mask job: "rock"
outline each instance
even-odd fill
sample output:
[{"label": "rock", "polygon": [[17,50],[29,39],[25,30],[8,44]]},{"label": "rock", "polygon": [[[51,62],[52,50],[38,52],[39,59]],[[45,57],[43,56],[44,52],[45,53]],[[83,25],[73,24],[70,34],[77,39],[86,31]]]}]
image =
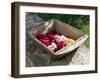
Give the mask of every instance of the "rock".
[{"label": "rock", "polygon": [[76,52],[71,61],[71,65],[73,63],[75,65],[82,65],[89,64],[89,58],[90,54],[89,53],[89,49],[83,45],[82,44]]},{"label": "rock", "polygon": [[28,35],[26,35],[26,51],[30,54],[34,53],[37,49],[37,46],[36,46],[34,41],[30,39]]},{"label": "rock", "polygon": [[26,28],[27,30],[33,28],[31,27],[35,27],[42,24],[43,22],[44,24],[44,20],[38,16],[37,15],[37,14],[26,13]]},{"label": "rock", "polygon": [[32,61],[35,65],[36,66],[45,66],[49,64],[51,59],[51,57],[49,55],[39,51],[37,51],[31,55],[31,59]]}]

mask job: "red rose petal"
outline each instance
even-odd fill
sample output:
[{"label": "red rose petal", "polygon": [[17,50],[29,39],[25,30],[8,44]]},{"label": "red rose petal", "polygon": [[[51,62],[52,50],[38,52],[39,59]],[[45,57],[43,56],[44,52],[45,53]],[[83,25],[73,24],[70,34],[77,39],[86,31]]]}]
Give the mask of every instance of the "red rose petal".
[{"label": "red rose petal", "polygon": [[61,42],[57,43],[57,48],[60,49],[64,47],[65,43],[63,41],[59,41]]},{"label": "red rose petal", "polygon": [[49,39],[50,41],[51,39],[51,41],[55,39],[55,32],[51,31],[50,30],[47,34],[47,35]]},{"label": "red rose petal", "polygon": [[44,34],[40,33],[38,34],[37,34],[36,38],[39,39],[45,38],[47,36]]},{"label": "red rose petal", "polygon": [[55,35],[53,34],[48,34],[48,37],[51,41],[55,39]]},{"label": "red rose petal", "polygon": [[52,43],[48,40],[44,39],[41,39],[39,40],[47,46],[51,44]]},{"label": "red rose petal", "polygon": [[40,33],[38,34],[37,34],[36,38],[47,46],[51,44],[51,43],[47,35],[46,34],[42,34]]}]

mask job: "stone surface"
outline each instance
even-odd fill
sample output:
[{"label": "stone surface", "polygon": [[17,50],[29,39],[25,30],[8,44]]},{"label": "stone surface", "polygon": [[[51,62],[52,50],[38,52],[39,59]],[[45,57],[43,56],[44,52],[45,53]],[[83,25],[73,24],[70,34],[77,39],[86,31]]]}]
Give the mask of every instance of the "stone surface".
[{"label": "stone surface", "polygon": [[34,15],[30,13],[26,13],[26,29],[28,30],[32,28],[33,27],[35,27],[42,24],[43,22],[44,24],[44,20],[38,16],[36,15],[38,14],[34,14]]},{"label": "stone surface", "polygon": [[[83,45],[82,44],[78,50],[73,52],[69,55],[64,56],[62,59],[58,60],[54,60],[52,57],[52,56],[45,52],[40,48],[38,48],[40,47],[36,45],[34,41],[30,39],[28,35],[26,35],[26,65],[27,67],[38,66],[47,66],[62,65],[80,65],[89,64],[89,49],[87,48]],[[31,14],[27,13],[26,16],[26,31],[29,31],[32,27],[36,27],[44,22],[44,20],[39,17],[39,16],[35,14]]]},{"label": "stone surface", "polygon": [[82,44],[76,52],[71,61],[71,65],[72,63],[78,65],[79,64],[84,65],[85,64],[89,64],[89,59],[90,61],[89,56],[89,49],[85,46],[83,45]]}]

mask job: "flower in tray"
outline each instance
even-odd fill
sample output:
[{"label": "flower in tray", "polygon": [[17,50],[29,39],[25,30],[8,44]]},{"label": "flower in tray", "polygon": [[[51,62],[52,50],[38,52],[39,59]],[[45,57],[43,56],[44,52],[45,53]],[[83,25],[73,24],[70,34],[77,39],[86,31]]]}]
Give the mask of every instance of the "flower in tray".
[{"label": "flower in tray", "polygon": [[51,45],[48,46],[49,49],[53,51],[57,48],[57,45],[53,42],[52,41]]},{"label": "flower in tray", "polygon": [[74,41],[73,39],[69,38],[65,37],[67,36],[61,35],[60,35],[52,31],[47,32],[49,33],[43,34],[41,33],[37,34],[36,38],[49,48],[50,50],[55,52],[56,51],[64,47],[65,46],[72,44]]},{"label": "flower in tray", "polygon": [[75,41],[73,39],[69,38],[66,39],[66,44],[69,45],[70,45]]},{"label": "flower in tray", "polygon": [[50,41],[51,40],[52,41],[53,40],[57,37],[55,37],[55,32],[51,31],[47,33],[47,35]]},{"label": "flower in tray", "polygon": [[36,36],[39,41],[40,41],[47,46],[51,44],[51,43],[49,39],[45,34],[39,33],[40,34],[36,34],[38,35]]},{"label": "flower in tray", "polygon": [[47,39],[41,39],[39,40],[47,46],[51,44],[51,42]]},{"label": "flower in tray", "polygon": [[59,35],[55,35],[56,37],[55,36],[55,41],[58,42],[62,41],[62,37]]},{"label": "flower in tray", "polygon": [[65,46],[65,42],[63,41],[58,42],[56,43],[57,47],[57,49],[60,49],[64,47]]},{"label": "flower in tray", "polygon": [[65,41],[66,41],[67,37],[66,37],[63,35],[59,36],[61,35],[56,35],[56,42]]},{"label": "flower in tray", "polygon": [[62,41],[66,41],[67,37],[66,37],[63,35],[61,35]]},{"label": "flower in tray", "polygon": [[57,46],[53,41],[51,44],[54,49],[58,47]]},{"label": "flower in tray", "polygon": [[48,37],[44,34],[40,33],[38,33],[36,37],[38,39],[46,38]]}]

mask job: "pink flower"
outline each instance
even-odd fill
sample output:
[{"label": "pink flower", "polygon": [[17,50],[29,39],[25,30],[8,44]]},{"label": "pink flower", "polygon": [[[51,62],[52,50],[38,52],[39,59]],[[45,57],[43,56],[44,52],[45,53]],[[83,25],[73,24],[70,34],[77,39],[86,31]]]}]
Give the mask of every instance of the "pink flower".
[{"label": "pink flower", "polygon": [[51,44],[54,49],[58,47],[57,46],[56,43],[52,42]]},{"label": "pink flower", "polygon": [[55,37],[56,42],[58,42],[62,41],[62,39],[60,35],[55,35],[56,39]]},{"label": "pink flower", "polygon": [[67,37],[66,37],[63,35],[61,35],[62,41],[66,41]]},{"label": "pink flower", "polygon": [[49,49],[53,51],[57,48],[57,45],[53,42],[52,41],[51,45],[48,46]]}]

